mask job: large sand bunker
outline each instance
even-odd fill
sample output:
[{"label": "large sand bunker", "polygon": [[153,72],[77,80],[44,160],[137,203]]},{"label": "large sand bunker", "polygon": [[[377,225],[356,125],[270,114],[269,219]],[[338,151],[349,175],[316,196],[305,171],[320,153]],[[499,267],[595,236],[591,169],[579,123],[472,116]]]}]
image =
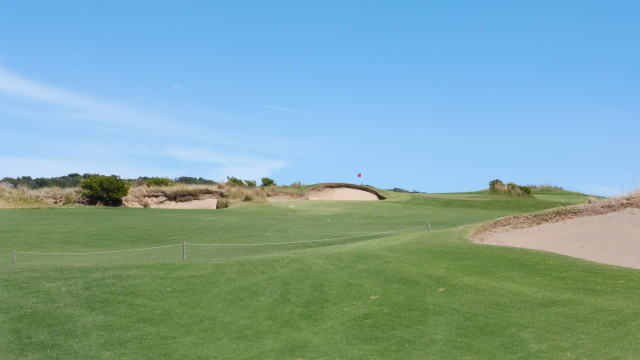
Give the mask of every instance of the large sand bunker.
[{"label": "large sand bunker", "polygon": [[313,187],[303,194],[294,194],[280,193],[268,196],[269,201],[288,201],[297,200],[301,201],[306,200],[316,201],[318,200],[341,201],[366,201],[383,200],[386,198],[373,188],[366,186],[343,183],[327,183]]},{"label": "large sand bunker", "polygon": [[160,204],[150,205],[151,208],[176,209],[216,209],[217,202],[217,198],[211,198],[207,199],[199,200],[195,200],[184,202],[166,201]]},{"label": "large sand bunker", "polygon": [[622,210],[605,214],[576,218],[560,222],[543,224],[532,227],[516,229],[500,229],[480,234],[474,239],[477,243],[516,247],[548,251],[601,263],[640,269],[640,208],[627,208]]},{"label": "large sand bunker", "polygon": [[309,200],[329,200],[352,201],[369,201],[378,200],[378,197],[373,193],[361,190],[350,188],[341,187],[339,188],[324,188],[316,190],[313,190],[307,193],[306,198]]}]

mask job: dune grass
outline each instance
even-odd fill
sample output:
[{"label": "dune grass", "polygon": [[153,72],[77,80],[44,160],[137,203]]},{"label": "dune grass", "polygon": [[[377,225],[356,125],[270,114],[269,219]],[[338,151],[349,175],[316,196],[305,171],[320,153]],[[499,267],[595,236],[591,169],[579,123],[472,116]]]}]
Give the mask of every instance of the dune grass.
[{"label": "dune grass", "polygon": [[[473,225],[488,219],[540,210],[576,200],[572,197],[545,200],[473,193],[469,194],[416,194],[378,202],[288,202],[252,205],[216,211],[139,209],[75,208],[0,210],[0,358],[5,359],[142,359],[150,358],[221,359],[632,359],[639,353],[640,271],[598,264],[542,252],[471,244],[466,238]],[[41,257],[21,255],[17,266],[11,266],[11,250],[34,251],[104,251],[178,243],[260,243],[318,239],[372,233],[426,224],[433,225],[430,233],[424,229],[326,242],[244,248],[189,248],[188,261],[182,261],[179,248],[88,256]]]}]

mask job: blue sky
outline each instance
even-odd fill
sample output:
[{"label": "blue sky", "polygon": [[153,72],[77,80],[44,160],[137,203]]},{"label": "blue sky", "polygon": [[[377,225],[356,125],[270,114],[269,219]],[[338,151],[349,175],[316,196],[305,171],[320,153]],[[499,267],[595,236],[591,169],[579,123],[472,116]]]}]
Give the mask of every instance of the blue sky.
[{"label": "blue sky", "polygon": [[223,180],[229,175],[247,179],[273,178],[278,183],[360,182],[356,175],[361,171],[364,183],[378,187],[437,192],[471,191],[486,188],[492,178],[520,184],[551,184],[586,193],[607,195],[635,190],[640,173],[640,2],[636,1],[109,1],[98,2],[72,1],[0,0],[0,176],[61,176],[72,172],[114,174],[127,178],[142,176],[192,176]]}]

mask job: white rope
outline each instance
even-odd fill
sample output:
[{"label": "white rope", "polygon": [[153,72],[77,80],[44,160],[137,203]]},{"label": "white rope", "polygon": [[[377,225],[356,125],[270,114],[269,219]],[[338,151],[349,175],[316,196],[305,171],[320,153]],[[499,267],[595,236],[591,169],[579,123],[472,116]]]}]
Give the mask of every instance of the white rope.
[{"label": "white rope", "polygon": [[387,234],[427,227],[429,225],[422,225],[424,226],[419,226],[401,229],[380,232],[364,234],[349,236],[330,238],[311,240],[306,240],[287,242],[254,243],[252,244],[247,243],[207,244],[184,243],[142,248],[107,251],[93,252],[39,252],[15,251],[15,254],[49,255],[88,255],[105,254],[129,252],[151,250],[171,247],[188,245],[195,246],[258,246],[281,245],[307,243],[332,241],[356,238],[370,236]]},{"label": "white rope", "polygon": [[373,233],[349,236],[332,238],[312,240],[305,240],[289,242],[282,242],[260,243],[249,244],[245,243],[215,244],[202,244],[186,243],[186,245],[197,246],[257,246],[278,245],[295,244],[304,243],[321,242],[348,239],[362,237],[392,233],[421,228],[427,227],[427,225],[422,225],[424,226],[419,226],[408,228],[388,231]]},{"label": "white rope", "polygon": [[111,251],[93,252],[66,253],[60,252],[53,253],[37,252],[32,252],[14,251],[18,254],[23,254],[46,255],[83,255],[104,254],[117,253],[139,251],[150,250],[164,248],[179,246],[181,246],[184,244],[173,244],[169,245],[159,246],[153,247],[132,249],[118,250]]}]

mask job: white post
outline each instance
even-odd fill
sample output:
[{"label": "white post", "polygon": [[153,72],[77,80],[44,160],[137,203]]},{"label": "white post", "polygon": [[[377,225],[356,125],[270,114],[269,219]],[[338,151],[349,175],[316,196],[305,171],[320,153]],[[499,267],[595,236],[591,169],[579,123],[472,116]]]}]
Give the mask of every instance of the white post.
[{"label": "white post", "polygon": [[183,247],[182,258],[184,260],[186,260],[186,244],[187,243],[183,242],[183,246],[182,249]]},{"label": "white post", "polygon": [[428,231],[431,231],[431,225],[432,224],[428,223]]}]

